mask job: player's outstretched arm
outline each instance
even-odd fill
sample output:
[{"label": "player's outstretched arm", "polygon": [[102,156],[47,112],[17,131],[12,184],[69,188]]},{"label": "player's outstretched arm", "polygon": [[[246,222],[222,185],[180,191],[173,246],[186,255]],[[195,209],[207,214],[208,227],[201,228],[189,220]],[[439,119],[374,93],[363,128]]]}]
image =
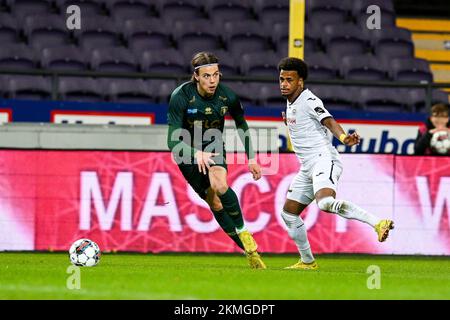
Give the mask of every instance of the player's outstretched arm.
[{"label": "player's outstretched arm", "polygon": [[339,139],[344,145],[352,146],[360,143],[360,136],[355,132],[351,134],[346,134],[342,127],[331,117],[330,117],[323,120],[322,124],[328,128],[332,133],[333,135]]}]

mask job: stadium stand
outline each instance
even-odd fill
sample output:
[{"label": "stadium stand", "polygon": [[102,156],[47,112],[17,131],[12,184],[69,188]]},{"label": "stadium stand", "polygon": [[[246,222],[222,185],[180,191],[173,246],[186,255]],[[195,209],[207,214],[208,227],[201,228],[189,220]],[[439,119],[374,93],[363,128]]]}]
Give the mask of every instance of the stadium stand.
[{"label": "stadium stand", "polygon": [[[42,69],[47,70],[135,72],[185,74],[190,72],[190,56],[200,50],[211,50],[221,58],[224,81],[236,89],[241,87],[227,80],[227,76],[263,76],[277,78],[277,61],[287,55],[289,8],[289,0],[182,0],[102,0],[98,1],[86,0],[2,0],[0,7],[0,68],[14,70]],[[450,62],[447,51],[432,46],[446,38],[442,31],[450,33],[450,28],[441,22],[418,21],[414,19],[397,19],[392,0],[361,0],[349,1],[308,0],[306,4],[305,59],[310,66],[310,80],[344,79],[349,80],[412,81],[417,82],[448,81],[450,65],[435,62]],[[136,80],[128,82],[113,78],[103,93],[85,86],[95,79],[86,81],[60,78],[58,97],[63,100],[78,99],[117,101],[165,101],[176,84],[175,80]],[[409,96],[408,101],[400,105],[388,88],[365,88],[356,91],[353,102],[339,94],[339,87],[315,86],[324,100],[331,104],[331,109],[351,109],[355,108],[375,110],[410,111],[422,110],[420,89]],[[14,75],[1,76],[7,84],[3,89],[5,97],[26,97],[40,100],[50,96],[46,90],[48,86]],[[269,91],[270,85],[253,86],[242,93],[243,100],[253,104],[274,105],[278,100]],[[65,27],[66,7],[73,4],[80,6],[83,16],[81,30],[70,31]],[[368,6],[376,4],[382,9],[382,27],[379,31],[360,27],[366,24]],[[436,101],[448,102],[447,95],[438,89],[433,95]],[[433,25],[441,31],[433,34]],[[134,82],[136,92],[130,90]]]}]

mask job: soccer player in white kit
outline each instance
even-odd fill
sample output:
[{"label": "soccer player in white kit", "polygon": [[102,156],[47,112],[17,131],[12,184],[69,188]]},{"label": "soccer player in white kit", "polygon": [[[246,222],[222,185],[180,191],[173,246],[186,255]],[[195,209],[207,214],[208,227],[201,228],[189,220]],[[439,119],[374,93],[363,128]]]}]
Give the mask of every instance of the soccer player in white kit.
[{"label": "soccer player in white kit", "polygon": [[302,165],[300,170],[289,187],[286,200],[281,214],[288,228],[288,234],[295,242],[300,254],[300,261],[286,269],[318,269],[310,247],[304,222],[300,216],[301,212],[315,199],[319,208],[323,211],[337,214],[348,219],[355,219],[371,225],[378,235],[379,242],[385,241],[394,224],[392,220],[382,220],[347,200],[336,200],[336,193],[337,184],[343,170],[338,151],[331,145],[331,140],[327,134],[328,130],[344,144],[352,146],[361,142],[358,133],[346,134],[342,128],[325,108],[321,100],[310,91],[304,87],[308,72],[306,63],[300,59],[288,57],[281,60],[278,66],[279,72],[279,80],[281,93],[287,100],[287,108],[283,118],[288,128],[291,141],[294,150]]}]

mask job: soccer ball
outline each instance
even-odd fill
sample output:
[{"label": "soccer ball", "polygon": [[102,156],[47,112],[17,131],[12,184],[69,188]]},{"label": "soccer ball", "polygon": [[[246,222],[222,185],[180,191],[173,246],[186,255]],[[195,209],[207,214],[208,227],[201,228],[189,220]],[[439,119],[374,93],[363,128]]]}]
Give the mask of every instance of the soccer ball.
[{"label": "soccer ball", "polygon": [[69,250],[69,255],[71,263],[77,266],[82,266],[91,267],[96,265],[99,263],[101,252],[97,244],[93,241],[89,239],[79,239],[72,244]]},{"label": "soccer ball", "polygon": [[430,142],[431,147],[436,153],[444,155],[446,154],[450,154],[450,134],[446,131],[438,131],[433,134],[433,135]]}]

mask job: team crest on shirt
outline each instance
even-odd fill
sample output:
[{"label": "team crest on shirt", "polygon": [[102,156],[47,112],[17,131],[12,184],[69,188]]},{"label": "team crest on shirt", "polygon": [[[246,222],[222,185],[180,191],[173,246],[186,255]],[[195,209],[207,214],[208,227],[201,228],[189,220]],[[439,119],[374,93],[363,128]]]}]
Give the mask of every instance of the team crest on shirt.
[{"label": "team crest on shirt", "polygon": [[315,112],[319,115],[323,114],[324,112],[325,114],[325,110],[320,107],[316,107],[315,109],[314,107]]},{"label": "team crest on shirt", "polygon": [[210,107],[206,107],[205,110],[205,115],[210,115],[214,112],[212,112],[212,108]]},{"label": "team crest on shirt", "polygon": [[228,109],[228,106],[222,106],[220,112],[221,116],[223,116],[227,113]]},{"label": "team crest on shirt", "polygon": [[219,99],[225,102],[226,101],[229,99],[227,97],[219,96]]}]

